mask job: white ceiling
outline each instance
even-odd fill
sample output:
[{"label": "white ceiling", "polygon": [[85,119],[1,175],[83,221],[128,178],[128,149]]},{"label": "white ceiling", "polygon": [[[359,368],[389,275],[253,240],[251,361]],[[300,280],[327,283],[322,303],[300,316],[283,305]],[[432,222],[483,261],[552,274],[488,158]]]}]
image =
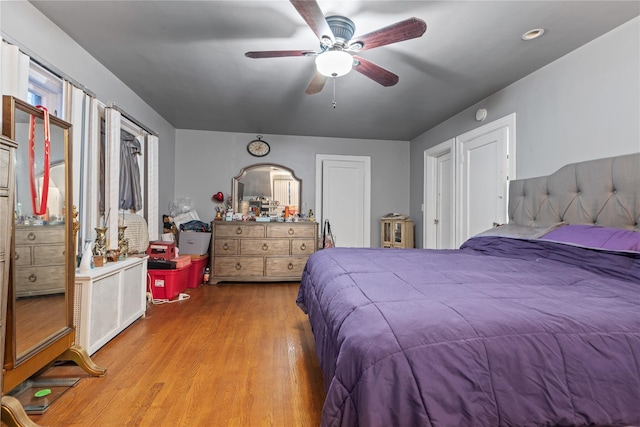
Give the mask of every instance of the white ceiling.
[{"label": "white ceiling", "polygon": [[[336,109],[332,108],[333,86],[329,81],[320,94],[306,95],[305,90],[315,72],[314,58],[304,57],[252,59],[243,56],[246,51],[269,50],[318,50],[318,39],[289,2],[284,0],[237,1],[32,1],[33,4],[125,83],[176,128],[264,134],[275,134],[377,139],[410,140],[460,111],[640,14],[640,1],[321,1],[317,2],[324,13],[345,15],[355,22],[357,36],[414,16],[427,22],[427,32],[420,38],[364,51],[362,57],[398,75],[399,84],[384,88],[356,71],[335,80]],[[521,35],[533,27],[547,30],[542,38],[528,42],[521,41]]]}]

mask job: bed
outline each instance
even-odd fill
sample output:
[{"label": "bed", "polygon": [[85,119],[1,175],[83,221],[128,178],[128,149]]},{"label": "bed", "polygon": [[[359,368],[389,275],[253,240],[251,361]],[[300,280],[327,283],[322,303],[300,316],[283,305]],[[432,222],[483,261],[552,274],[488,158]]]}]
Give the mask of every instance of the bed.
[{"label": "bed", "polygon": [[326,397],[322,415],[322,426],[525,426],[640,425],[640,171],[640,153],[567,165],[549,176],[513,181],[510,186],[509,224],[478,234],[455,250],[331,248],[317,252],[307,261],[296,302],[308,315],[325,384]]}]

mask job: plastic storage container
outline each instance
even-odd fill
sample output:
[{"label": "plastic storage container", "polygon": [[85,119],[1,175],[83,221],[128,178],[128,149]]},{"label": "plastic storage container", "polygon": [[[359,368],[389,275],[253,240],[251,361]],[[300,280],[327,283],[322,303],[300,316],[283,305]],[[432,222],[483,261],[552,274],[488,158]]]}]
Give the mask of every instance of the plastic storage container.
[{"label": "plastic storage container", "polygon": [[151,282],[151,291],[154,299],[173,299],[176,297],[188,287],[190,275],[191,266],[190,264],[184,267],[173,269],[149,269],[148,272]]},{"label": "plastic storage container", "polygon": [[204,271],[208,264],[209,257],[206,255],[198,257],[192,256],[191,260],[189,277],[188,286],[190,288],[197,288],[204,283]]},{"label": "plastic storage container", "polygon": [[179,235],[179,254],[182,255],[186,254],[199,255],[208,254],[211,238],[211,233],[203,232],[185,231],[181,231]]}]

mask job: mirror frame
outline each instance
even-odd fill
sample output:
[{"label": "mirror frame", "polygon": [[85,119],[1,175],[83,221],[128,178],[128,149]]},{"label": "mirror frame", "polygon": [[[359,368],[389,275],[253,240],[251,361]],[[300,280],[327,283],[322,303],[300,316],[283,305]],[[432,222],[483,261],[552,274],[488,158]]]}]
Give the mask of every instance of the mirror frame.
[{"label": "mirror frame", "polygon": [[[232,178],[232,208],[234,212],[239,212],[240,210],[237,194],[238,190],[238,181],[245,177],[249,171],[262,167],[279,168],[291,174],[292,178],[298,182],[299,190],[298,188],[299,203],[302,204],[302,180],[296,176],[295,172],[290,168],[279,164],[271,163],[258,163],[246,166],[240,170],[240,173],[236,176]],[[301,206],[299,206],[297,210],[301,211]]]},{"label": "mirror frame", "polygon": [[[65,190],[66,194],[64,205],[66,211],[65,222],[65,309],[65,319],[64,326],[39,343],[22,354],[16,354],[17,347],[15,306],[16,296],[13,261],[10,266],[10,274],[7,313],[3,391],[7,392],[49,364],[73,345],[75,340],[75,331],[73,327],[75,264],[75,255],[72,213],[73,209],[72,205],[73,183],[72,177],[71,124],[50,114],[50,126],[55,126],[63,129],[65,161],[67,166],[65,177]],[[15,119],[18,110],[43,120],[44,116],[42,111],[19,99],[9,96],[3,96],[3,117],[2,134],[17,143],[19,148],[29,142],[16,140]],[[10,256],[12,260],[15,256],[15,250],[12,242]],[[11,232],[13,237],[16,230],[13,226]]]}]

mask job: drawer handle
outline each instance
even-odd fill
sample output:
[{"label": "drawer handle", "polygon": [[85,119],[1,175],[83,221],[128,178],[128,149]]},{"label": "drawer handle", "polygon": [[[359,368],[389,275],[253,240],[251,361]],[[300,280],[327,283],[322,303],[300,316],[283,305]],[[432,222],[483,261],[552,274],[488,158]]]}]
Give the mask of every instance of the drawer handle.
[{"label": "drawer handle", "polygon": [[300,246],[301,251],[306,251],[306,244],[304,243],[303,242]]},{"label": "drawer handle", "polygon": [[262,246],[262,250],[265,251],[269,250],[268,249],[268,246],[265,242]]},{"label": "drawer handle", "polygon": [[292,263],[289,263],[288,266],[288,270],[293,270],[294,267]]},{"label": "drawer handle", "polygon": [[37,277],[36,274],[31,274],[28,279],[32,283],[37,281]]},{"label": "drawer handle", "polygon": [[242,234],[242,230],[241,227],[238,227],[236,230],[236,234],[238,234],[238,235]]},{"label": "drawer handle", "polygon": [[228,242],[227,244],[226,241],[223,245],[223,250],[228,250],[229,248]]},{"label": "drawer handle", "polygon": [[36,239],[36,234],[34,232],[30,232],[27,236],[27,239],[32,241]]},{"label": "drawer handle", "polygon": [[17,260],[20,258],[20,254],[19,253],[15,253],[14,259]]},{"label": "drawer handle", "polygon": [[295,232],[294,229],[290,228],[288,231],[289,236],[290,235],[294,235]]},{"label": "drawer handle", "polygon": [[239,262],[235,265],[235,269],[237,270],[241,270],[242,267],[240,263]]}]

